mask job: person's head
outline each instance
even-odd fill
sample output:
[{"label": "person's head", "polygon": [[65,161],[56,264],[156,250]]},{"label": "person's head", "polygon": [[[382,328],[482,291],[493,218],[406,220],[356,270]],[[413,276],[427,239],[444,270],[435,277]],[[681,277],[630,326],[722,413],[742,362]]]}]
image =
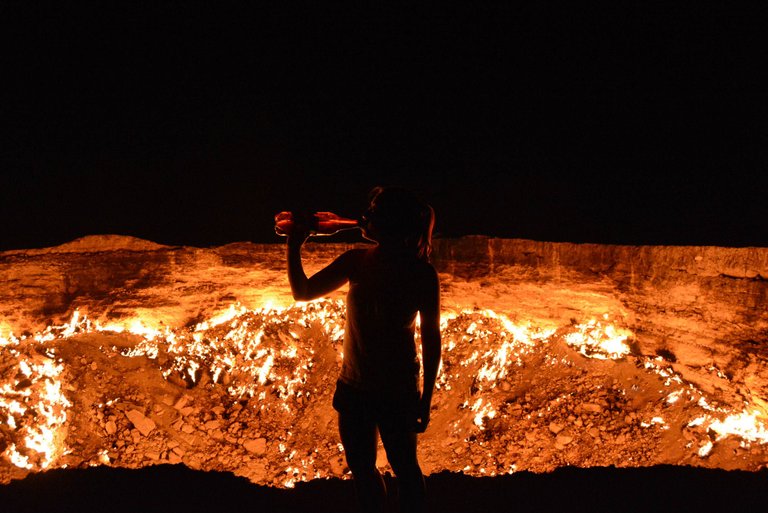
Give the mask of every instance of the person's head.
[{"label": "person's head", "polygon": [[397,249],[412,250],[417,257],[427,260],[431,250],[431,242],[434,223],[434,211],[431,206],[406,189],[399,187],[376,187],[369,193],[369,206],[363,217],[363,232],[365,236],[383,246]]}]

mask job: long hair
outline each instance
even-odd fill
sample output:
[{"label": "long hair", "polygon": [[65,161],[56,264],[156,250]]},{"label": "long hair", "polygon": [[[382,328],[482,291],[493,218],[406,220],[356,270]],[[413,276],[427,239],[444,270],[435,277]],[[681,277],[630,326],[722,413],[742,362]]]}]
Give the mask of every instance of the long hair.
[{"label": "long hair", "polygon": [[418,258],[428,261],[432,247],[432,234],[435,222],[435,216],[433,208],[410,191],[400,187],[375,187],[369,194],[369,209],[364,216],[373,221],[376,231],[385,239],[392,242],[396,242],[413,251]]}]

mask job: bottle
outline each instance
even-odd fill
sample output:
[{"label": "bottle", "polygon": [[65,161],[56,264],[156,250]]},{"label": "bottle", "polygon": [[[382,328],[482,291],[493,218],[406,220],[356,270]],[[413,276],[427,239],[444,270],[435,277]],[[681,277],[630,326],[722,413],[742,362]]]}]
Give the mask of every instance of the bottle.
[{"label": "bottle", "polygon": [[319,212],[308,214],[296,212],[280,212],[275,217],[275,230],[278,235],[285,236],[290,234],[294,224],[294,220],[299,221],[308,227],[311,235],[331,235],[343,230],[358,228],[360,224],[359,220],[342,217],[331,212]]}]

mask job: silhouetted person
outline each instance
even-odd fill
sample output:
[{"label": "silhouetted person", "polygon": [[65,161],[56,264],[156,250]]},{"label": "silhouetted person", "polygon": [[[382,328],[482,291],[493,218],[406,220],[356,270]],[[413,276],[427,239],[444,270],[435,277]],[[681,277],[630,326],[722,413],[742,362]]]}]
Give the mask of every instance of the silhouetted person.
[{"label": "silhouetted person", "polygon": [[[309,235],[305,227],[296,227],[288,238],[288,273],[294,299],[306,301],[323,296],[349,282],[342,368],[333,399],[333,406],[338,412],[339,431],[361,506],[365,512],[383,511],[386,497],[385,484],[376,466],[377,441],[380,434],[390,464],[397,478],[401,512],[423,511],[425,491],[424,479],[417,458],[417,434],[425,431],[429,422],[432,396],[441,356],[440,315],[440,293],[437,272],[428,260],[434,219],[433,209],[404,188],[379,188],[371,192],[370,205],[363,217],[363,236],[377,244],[372,248],[349,250],[308,279],[302,267],[300,248]],[[416,315],[420,315],[423,365],[423,383],[419,383],[420,365],[415,346]]]}]

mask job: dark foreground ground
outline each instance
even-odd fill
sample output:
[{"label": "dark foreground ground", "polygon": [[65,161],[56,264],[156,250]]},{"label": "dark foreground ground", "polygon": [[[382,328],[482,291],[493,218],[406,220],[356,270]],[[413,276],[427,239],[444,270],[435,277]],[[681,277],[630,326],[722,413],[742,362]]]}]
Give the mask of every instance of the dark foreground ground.
[{"label": "dark foreground ground", "polygon": [[[617,512],[636,511],[659,512],[752,512],[768,510],[768,469],[756,473],[667,466],[645,468],[620,469],[612,468],[563,468],[549,474],[517,473],[513,475],[493,478],[474,478],[459,474],[441,473],[427,477],[430,512],[487,512],[510,511]],[[341,513],[354,511],[352,482],[333,479],[304,483],[291,490],[256,486],[229,473],[199,472],[180,466],[163,465],[137,470],[102,468],[49,471],[0,487],[0,511],[4,513],[41,512],[247,512],[284,512]]]}]

